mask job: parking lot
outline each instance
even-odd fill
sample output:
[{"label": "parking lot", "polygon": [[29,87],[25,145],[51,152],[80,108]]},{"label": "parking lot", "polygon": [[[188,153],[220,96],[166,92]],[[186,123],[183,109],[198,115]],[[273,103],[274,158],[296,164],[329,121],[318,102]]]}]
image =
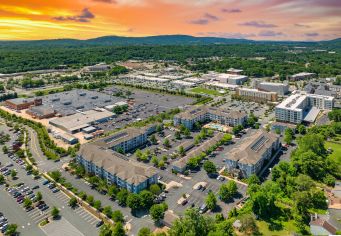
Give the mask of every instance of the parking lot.
[{"label": "parking lot", "polygon": [[[166,94],[149,92],[148,91],[133,89],[135,90],[129,90],[133,93],[129,97],[132,101],[131,109],[127,113],[119,115],[114,119],[104,123],[98,124],[97,126],[105,131],[110,130],[117,128],[121,128],[130,123],[136,121],[145,119],[149,117],[169,110],[175,108],[184,106],[193,102],[194,100],[191,98]],[[108,94],[117,93],[118,87],[114,87],[112,88],[108,88],[103,91]]]},{"label": "parking lot", "polygon": [[[69,198],[57,188],[47,184],[45,179],[41,177],[38,179],[34,178],[31,173],[25,170],[25,163],[19,161],[15,161],[16,156],[8,155],[4,155],[2,151],[0,151],[0,162],[10,166],[5,168],[17,170],[17,177],[13,179],[9,176],[7,176],[7,181],[10,186],[6,191],[3,185],[1,188],[1,202],[5,204],[1,204],[0,211],[6,213],[10,212],[8,218],[19,226],[18,231],[33,232],[27,235],[45,235],[38,226],[41,221],[50,215],[51,209],[55,206],[60,210],[60,214],[67,225],[71,224],[73,227],[68,228],[75,228],[84,235],[98,235],[98,229],[96,225],[99,220],[90,213],[81,208],[72,209],[68,206]],[[34,202],[32,208],[27,208],[23,207],[23,198],[29,198]],[[34,201],[38,191],[42,193],[42,199],[43,203]],[[10,146],[10,143],[14,141],[15,135],[11,133],[12,140],[6,145]],[[54,220],[52,222],[48,224],[54,224]],[[15,187],[19,184],[19,187]],[[17,209],[14,211],[11,209]]]}]

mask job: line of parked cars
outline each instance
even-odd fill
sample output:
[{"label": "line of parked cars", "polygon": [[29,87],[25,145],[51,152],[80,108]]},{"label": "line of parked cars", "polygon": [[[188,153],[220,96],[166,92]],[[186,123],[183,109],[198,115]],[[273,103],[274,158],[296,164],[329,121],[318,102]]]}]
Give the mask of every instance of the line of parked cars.
[{"label": "line of parked cars", "polygon": [[[27,186],[23,183],[20,183],[16,186],[7,188],[7,190],[12,196],[15,199],[18,204],[23,204],[26,198],[27,199],[31,200],[34,203],[38,202],[38,199],[36,195],[33,191],[35,189],[39,188],[39,185],[34,186],[31,188]],[[28,212],[34,209],[33,204],[32,206],[28,206],[25,208],[26,212]],[[40,208],[39,209],[43,211],[49,208],[47,205],[44,209]],[[42,202],[40,201],[38,204],[39,204]]]},{"label": "line of parked cars", "polygon": [[1,233],[5,233],[6,229],[7,230],[9,223],[7,218],[6,218],[2,212],[0,212],[0,229]]}]

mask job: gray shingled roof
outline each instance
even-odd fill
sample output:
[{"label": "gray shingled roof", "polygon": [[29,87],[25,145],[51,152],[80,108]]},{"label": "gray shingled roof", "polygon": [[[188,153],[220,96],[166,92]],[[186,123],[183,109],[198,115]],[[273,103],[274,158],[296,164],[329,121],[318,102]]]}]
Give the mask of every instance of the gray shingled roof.
[{"label": "gray shingled roof", "polygon": [[130,184],[137,185],[158,173],[154,167],[150,167],[138,162],[125,160],[123,156],[117,153],[110,150],[104,149],[92,143],[90,143],[82,146],[79,153],[84,159],[93,163],[97,166],[102,168],[113,175],[117,175],[116,176]]}]

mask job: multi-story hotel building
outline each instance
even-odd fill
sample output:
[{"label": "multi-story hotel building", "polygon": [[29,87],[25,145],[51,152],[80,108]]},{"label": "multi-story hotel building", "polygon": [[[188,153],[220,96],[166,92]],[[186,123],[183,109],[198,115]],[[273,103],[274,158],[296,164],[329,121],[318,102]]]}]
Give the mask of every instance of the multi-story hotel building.
[{"label": "multi-story hotel building", "polygon": [[309,94],[303,91],[294,91],[292,95],[283,101],[283,102],[276,106],[275,111],[276,119],[277,121],[293,123],[298,124],[304,121],[309,122],[313,122],[317,116],[320,110],[332,110],[334,102],[334,98],[330,96],[326,96],[314,94]]}]

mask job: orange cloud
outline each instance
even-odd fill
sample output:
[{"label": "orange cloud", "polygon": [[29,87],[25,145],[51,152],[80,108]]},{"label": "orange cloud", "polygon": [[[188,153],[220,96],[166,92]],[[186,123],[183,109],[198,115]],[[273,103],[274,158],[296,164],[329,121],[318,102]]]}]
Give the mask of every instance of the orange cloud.
[{"label": "orange cloud", "polygon": [[[183,0],[84,0],[80,1],[60,0],[49,1],[33,0],[2,0],[0,4],[0,39],[23,39],[66,38],[79,38],[84,39],[107,35],[141,36],[163,34],[186,34],[204,36],[244,37],[253,39],[296,40],[308,39],[328,39],[341,36],[340,24],[334,24],[341,21],[341,5],[340,1],[334,0],[307,0]],[[276,26],[275,31],[264,31],[264,28],[272,28]]]}]

